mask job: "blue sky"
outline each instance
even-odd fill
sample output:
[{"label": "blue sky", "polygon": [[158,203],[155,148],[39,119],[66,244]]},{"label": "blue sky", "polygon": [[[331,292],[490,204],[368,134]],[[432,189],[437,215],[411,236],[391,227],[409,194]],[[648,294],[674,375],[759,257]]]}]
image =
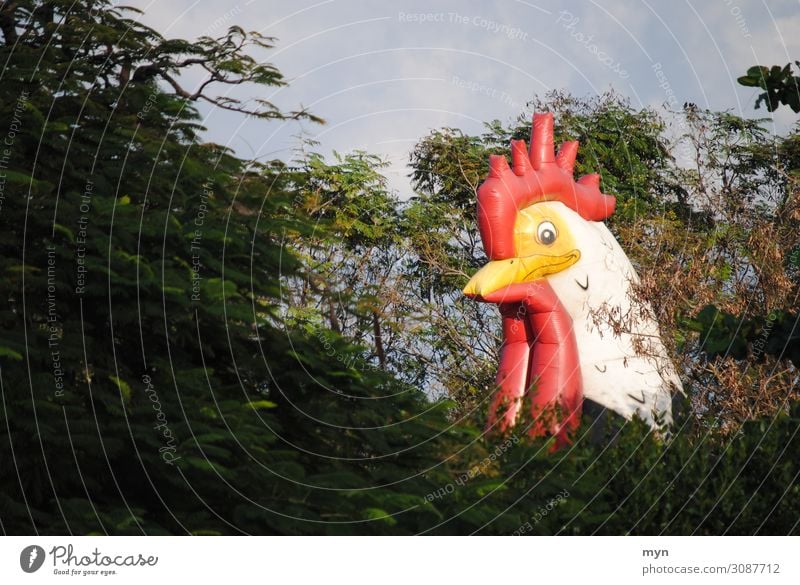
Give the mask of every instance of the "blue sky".
[{"label": "blue sky", "polygon": [[[277,38],[276,48],[260,56],[278,66],[292,84],[263,96],[288,109],[302,104],[327,120],[327,124],[265,123],[201,106],[210,140],[233,147],[242,157],[289,158],[301,133],[320,142],[319,152],[362,149],[382,155],[391,165],[386,175],[403,197],[409,195],[407,157],[414,143],[432,129],[447,126],[480,133],[484,120],[514,118],[534,95],[561,88],[577,95],[594,95],[613,88],[637,105],[661,107],[670,102],[679,108],[686,100],[716,110],[728,109],[749,117],[768,117],[766,110],[752,109],[758,91],[736,85],[736,78],[753,64],[784,64],[800,57],[800,5],[797,0],[711,0],[694,2],[643,0],[561,1],[500,0],[495,2],[455,1],[256,0],[127,0],[120,3],[145,10],[142,20],[166,36],[190,38],[221,34],[231,23]],[[786,108],[776,113],[774,131],[783,132],[797,117]]]}]

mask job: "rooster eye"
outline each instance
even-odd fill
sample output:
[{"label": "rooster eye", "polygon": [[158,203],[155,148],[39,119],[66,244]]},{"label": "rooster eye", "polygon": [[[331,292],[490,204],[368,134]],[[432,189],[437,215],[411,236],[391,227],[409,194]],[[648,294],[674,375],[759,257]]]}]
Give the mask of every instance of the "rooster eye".
[{"label": "rooster eye", "polygon": [[544,245],[550,245],[557,239],[557,228],[549,221],[544,221],[537,227],[537,236],[540,242]]}]

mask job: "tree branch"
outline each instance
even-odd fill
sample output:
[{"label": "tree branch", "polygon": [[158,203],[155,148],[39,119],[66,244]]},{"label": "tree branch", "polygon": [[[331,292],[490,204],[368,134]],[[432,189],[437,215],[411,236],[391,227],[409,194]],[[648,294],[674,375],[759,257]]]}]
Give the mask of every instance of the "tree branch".
[{"label": "tree branch", "polygon": [[12,2],[4,1],[0,6],[0,30],[3,34],[6,46],[12,46],[16,44],[18,37],[16,29],[16,21],[15,12],[18,6],[18,2]]}]

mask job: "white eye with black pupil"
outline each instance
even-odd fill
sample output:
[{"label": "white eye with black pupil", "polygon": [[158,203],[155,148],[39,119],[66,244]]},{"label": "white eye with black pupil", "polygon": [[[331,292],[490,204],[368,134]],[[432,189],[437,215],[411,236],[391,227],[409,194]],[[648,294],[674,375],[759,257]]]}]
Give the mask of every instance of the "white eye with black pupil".
[{"label": "white eye with black pupil", "polygon": [[549,221],[544,221],[537,227],[537,236],[540,242],[544,245],[551,245],[557,239],[557,228]]}]

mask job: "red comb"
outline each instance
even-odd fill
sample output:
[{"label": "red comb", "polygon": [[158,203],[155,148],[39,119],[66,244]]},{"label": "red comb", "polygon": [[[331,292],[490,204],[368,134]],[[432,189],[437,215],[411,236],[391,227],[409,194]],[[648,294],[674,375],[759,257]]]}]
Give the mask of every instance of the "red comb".
[{"label": "red comb", "polygon": [[478,189],[478,222],[485,251],[491,260],[499,260],[517,256],[514,241],[514,226],[518,210],[540,201],[560,201],[587,220],[596,221],[604,220],[614,212],[616,201],[615,197],[601,193],[599,189],[600,176],[596,174],[586,175],[575,181],[573,170],[578,147],[577,141],[563,143],[556,156],[554,149],[553,120],[552,112],[533,115],[530,151],[526,149],[525,140],[511,141],[512,168],[504,156],[492,155],[489,161],[490,170],[487,178]]}]

